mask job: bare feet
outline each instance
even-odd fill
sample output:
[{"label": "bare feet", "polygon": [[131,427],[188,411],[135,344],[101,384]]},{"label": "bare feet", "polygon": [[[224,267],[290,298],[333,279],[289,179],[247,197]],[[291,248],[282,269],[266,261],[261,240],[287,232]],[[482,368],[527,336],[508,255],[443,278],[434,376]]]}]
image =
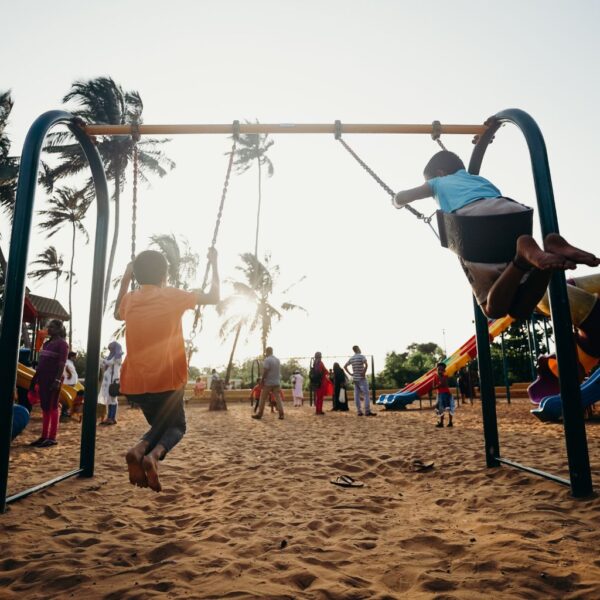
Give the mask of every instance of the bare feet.
[{"label": "bare feet", "polygon": [[588,265],[591,266],[596,266],[600,265],[600,260],[593,254],[577,248],[569,244],[563,237],[555,233],[547,235],[544,241],[544,246],[547,251],[551,253],[560,255],[575,263]]},{"label": "bare feet", "polygon": [[160,492],[162,489],[158,474],[158,458],[152,453],[151,453],[143,457],[142,466],[147,480],[148,486],[156,492]]},{"label": "bare feet", "polygon": [[144,450],[139,446],[135,446],[128,451],[126,455],[126,461],[128,466],[129,478],[131,484],[141,487],[148,487],[148,482],[145,471],[142,466],[142,461],[144,457]]},{"label": "bare feet", "polygon": [[515,262],[525,263],[540,270],[561,270],[572,269],[576,266],[574,262],[563,255],[548,251],[542,250],[533,238],[528,235],[521,235],[517,241]]}]

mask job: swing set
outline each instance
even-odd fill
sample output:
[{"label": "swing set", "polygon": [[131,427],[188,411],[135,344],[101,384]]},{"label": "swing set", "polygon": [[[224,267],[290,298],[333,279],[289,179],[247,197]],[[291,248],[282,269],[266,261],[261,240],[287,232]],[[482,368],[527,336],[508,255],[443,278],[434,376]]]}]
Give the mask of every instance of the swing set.
[{"label": "swing set", "polygon": [[[343,134],[428,134],[443,147],[439,135],[474,135],[474,148],[468,169],[471,174],[478,174],[487,148],[500,126],[508,122],[516,125],[523,134],[529,150],[542,235],[558,232],[558,222],[545,143],[540,129],[531,116],[519,109],[508,109],[498,113],[481,125],[397,124],[284,124],[239,123],[215,125],[85,125],[66,111],[49,111],[37,118],[27,134],[21,159],[5,286],[5,300],[0,337],[0,355],[2,362],[0,373],[0,511],[4,512],[9,504],[73,476],[93,477],[95,462],[96,411],[98,391],[97,377],[89,376],[86,384],[79,467],[43,483],[7,497],[11,438],[13,393],[15,386],[28,254],[40,156],[44,139],[50,129],[58,125],[66,125],[79,143],[89,163],[95,187],[97,210],[88,334],[86,372],[90,374],[99,373],[104,283],[109,217],[109,198],[106,177],[99,153],[93,142],[93,135],[122,135],[134,136],[192,134],[233,134],[233,143],[212,242],[216,244],[238,134],[332,134],[372,177],[393,197],[393,192],[358,156],[342,138]],[[569,473],[569,480],[501,457],[487,319],[475,301],[474,305],[486,464],[490,468],[505,464],[568,486],[574,497],[587,497],[593,492],[587,441],[577,374],[578,369],[564,272],[554,272],[550,283],[549,292],[560,379],[560,394],[563,401],[563,422]],[[504,245],[511,252],[506,255],[482,256],[484,246],[500,247],[503,243],[484,235],[485,244],[475,235],[485,229],[484,221],[458,221],[438,216],[441,243],[466,258],[469,252],[475,252],[478,262],[498,262],[513,257],[515,236],[521,229],[532,228],[527,224],[510,222],[510,242]],[[431,224],[432,217],[427,217],[407,205],[407,210],[434,230]],[[209,278],[207,265],[203,287]],[[200,316],[197,311],[193,335]],[[485,219],[485,217],[463,217],[463,219]],[[135,254],[135,228],[132,248]]]}]

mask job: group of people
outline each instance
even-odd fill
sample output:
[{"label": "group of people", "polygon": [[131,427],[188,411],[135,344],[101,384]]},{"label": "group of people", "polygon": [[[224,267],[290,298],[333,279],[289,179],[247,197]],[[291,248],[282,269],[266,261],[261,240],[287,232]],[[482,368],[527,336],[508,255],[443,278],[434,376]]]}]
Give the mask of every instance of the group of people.
[{"label": "group of people", "polygon": [[[332,411],[348,411],[347,393],[348,373],[352,378],[357,416],[377,416],[371,409],[367,376],[368,362],[358,346],[353,346],[354,353],[342,368],[338,362],[333,363],[333,369],[329,371],[323,362],[321,352],[315,353],[309,373],[309,384],[315,399],[315,415],[320,416],[325,414],[323,407],[325,397],[332,396],[333,402]],[[263,375],[252,390],[251,399],[254,404],[254,419],[262,419],[267,400],[269,400],[273,413],[276,407],[280,419],[284,419],[283,396],[281,388],[281,374],[280,361],[274,356],[272,347],[266,347],[263,365]],[[293,406],[297,407],[302,406],[304,398],[303,386],[305,380],[297,369],[292,376],[292,388]]]},{"label": "group of people", "polygon": [[[33,405],[39,402],[42,413],[42,434],[29,445],[41,448],[54,446],[58,443],[57,439],[60,420],[80,414],[83,402],[83,390],[78,391],[70,406],[60,397],[61,387],[65,385],[73,387],[80,381],[75,362],[77,353],[69,349],[69,345],[66,339],[66,330],[61,320],[52,319],[43,331],[43,342],[40,348],[35,371],[30,383],[29,390],[23,397],[19,397],[19,403],[30,412]],[[117,342],[111,342],[108,347],[109,355],[100,362],[103,373],[98,402],[107,406],[107,415],[102,424],[115,424],[118,404],[118,397],[114,394],[112,384],[118,384],[123,353],[121,345]]]}]

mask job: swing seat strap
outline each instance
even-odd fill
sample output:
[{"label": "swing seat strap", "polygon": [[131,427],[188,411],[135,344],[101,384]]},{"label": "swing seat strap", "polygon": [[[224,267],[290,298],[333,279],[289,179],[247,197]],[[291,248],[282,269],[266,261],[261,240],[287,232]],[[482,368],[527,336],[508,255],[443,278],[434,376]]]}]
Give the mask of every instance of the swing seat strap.
[{"label": "swing seat strap", "polygon": [[511,261],[515,254],[516,242],[519,236],[532,233],[533,221],[533,209],[521,212],[492,215],[475,215],[471,216],[448,213],[438,210],[436,214],[441,245],[451,250],[464,260],[485,263],[502,263]]}]

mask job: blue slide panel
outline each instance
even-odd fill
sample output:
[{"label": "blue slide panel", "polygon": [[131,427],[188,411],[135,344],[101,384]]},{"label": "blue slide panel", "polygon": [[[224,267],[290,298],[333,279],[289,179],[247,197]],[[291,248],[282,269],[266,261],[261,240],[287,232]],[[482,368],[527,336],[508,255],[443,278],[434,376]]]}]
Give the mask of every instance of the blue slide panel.
[{"label": "blue slide panel", "polygon": [[[562,404],[560,395],[554,395],[543,398],[537,408],[529,411],[542,421],[547,422],[554,422],[559,421],[562,417]],[[581,396],[583,408],[587,408],[596,402],[600,400],[600,369],[597,369],[581,386]]]},{"label": "blue slide panel", "polygon": [[380,396],[376,402],[377,405],[384,406],[386,410],[404,410],[408,404],[410,404],[419,397],[416,392],[398,392],[393,394],[384,394]]}]

